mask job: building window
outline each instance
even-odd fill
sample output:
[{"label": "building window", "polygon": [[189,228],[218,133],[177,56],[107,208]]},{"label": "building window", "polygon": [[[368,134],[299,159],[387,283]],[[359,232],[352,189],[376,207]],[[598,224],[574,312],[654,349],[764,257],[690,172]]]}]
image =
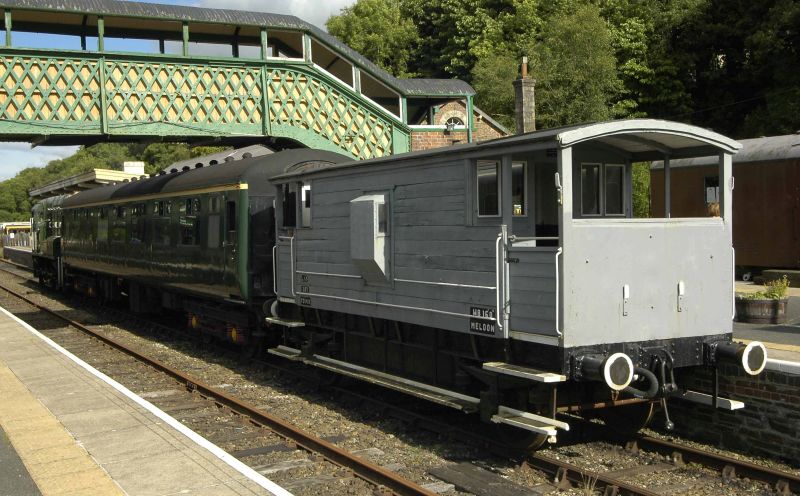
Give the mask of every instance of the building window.
[{"label": "building window", "polygon": [[494,216],[499,216],[500,208],[499,162],[478,162],[477,167],[478,217]]}]

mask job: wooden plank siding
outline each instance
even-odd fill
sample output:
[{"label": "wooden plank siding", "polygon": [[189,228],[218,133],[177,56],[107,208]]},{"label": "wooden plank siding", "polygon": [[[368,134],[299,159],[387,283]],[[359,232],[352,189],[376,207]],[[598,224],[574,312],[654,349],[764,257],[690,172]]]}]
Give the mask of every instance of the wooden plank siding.
[{"label": "wooden plank siding", "polygon": [[[354,173],[314,177],[310,182],[312,191],[311,228],[296,228],[294,255],[296,259],[295,289],[311,307],[363,314],[469,333],[471,306],[494,310],[497,303],[497,241],[500,225],[473,225],[471,177],[466,174],[463,159],[433,166],[381,168]],[[389,207],[388,278],[385,283],[370,284],[360,277],[360,271],[352,261],[350,249],[350,202],[364,194],[386,194]],[[521,329],[554,328],[554,266],[553,250],[547,250],[545,254],[532,254],[530,263],[524,264],[515,284],[521,292],[518,297],[525,305],[519,304]],[[287,248],[280,250],[281,261],[288,255]]]},{"label": "wooden plank siding", "polygon": [[510,330],[556,336],[556,297],[555,248],[543,248],[523,247],[516,248],[512,246],[509,255],[515,262],[510,264]]}]

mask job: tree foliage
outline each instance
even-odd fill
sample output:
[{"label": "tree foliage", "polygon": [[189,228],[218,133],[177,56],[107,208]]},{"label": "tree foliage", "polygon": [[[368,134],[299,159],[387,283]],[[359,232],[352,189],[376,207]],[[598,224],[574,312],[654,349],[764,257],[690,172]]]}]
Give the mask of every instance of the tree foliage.
[{"label": "tree foliage", "polygon": [[158,143],[147,145],[140,144],[100,143],[92,146],[82,147],[72,156],[51,161],[43,168],[31,167],[21,171],[14,177],[0,183],[0,221],[27,220],[30,216],[31,203],[28,194],[30,190],[57,180],[98,169],[122,170],[124,161],[145,161],[145,173],[154,173],[177,161],[221,151],[223,147],[199,147],[191,148],[185,144],[176,144]]},{"label": "tree foliage", "polygon": [[415,74],[409,69],[410,59],[419,39],[417,30],[410,18],[402,13],[399,0],[361,0],[355,4],[342,10],[342,14],[333,16],[326,23],[328,31],[381,67],[399,77],[410,77]]},{"label": "tree foliage", "polygon": [[[513,80],[517,75],[520,57],[529,56],[534,64],[532,76],[537,80],[538,127],[608,118],[648,116],[692,123],[738,138],[797,132],[800,127],[800,10],[800,0],[766,0],[758,2],[723,0],[359,0],[336,18],[334,33],[377,60],[397,76],[412,74],[426,77],[461,78],[473,84],[477,91],[476,104],[505,124],[513,124]],[[386,23],[383,11],[390,11],[412,21],[413,30],[403,22]],[[406,43],[394,34],[401,27]]]}]

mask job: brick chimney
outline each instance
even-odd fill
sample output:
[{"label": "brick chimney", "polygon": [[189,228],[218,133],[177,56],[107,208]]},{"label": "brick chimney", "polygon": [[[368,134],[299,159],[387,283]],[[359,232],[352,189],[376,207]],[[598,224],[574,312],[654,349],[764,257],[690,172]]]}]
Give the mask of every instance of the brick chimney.
[{"label": "brick chimney", "polygon": [[535,121],[535,80],[528,77],[528,61],[527,57],[522,57],[521,77],[513,82],[515,93],[515,111],[517,134],[522,134],[536,130]]}]

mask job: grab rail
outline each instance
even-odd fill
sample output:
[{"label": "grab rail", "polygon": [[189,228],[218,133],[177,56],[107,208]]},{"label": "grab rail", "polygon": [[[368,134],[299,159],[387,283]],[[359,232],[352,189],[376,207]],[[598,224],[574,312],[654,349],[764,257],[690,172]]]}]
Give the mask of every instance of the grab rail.
[{"label": "grab rail", "polygon": [[563,334],[559,328],[560,324],[559,319],[560,312],[559,299],[560,290],[559,277],[559,258],[563,251],[562,247],[559,247],[555,255],[555,329],[558,336],[562,336]]}]

